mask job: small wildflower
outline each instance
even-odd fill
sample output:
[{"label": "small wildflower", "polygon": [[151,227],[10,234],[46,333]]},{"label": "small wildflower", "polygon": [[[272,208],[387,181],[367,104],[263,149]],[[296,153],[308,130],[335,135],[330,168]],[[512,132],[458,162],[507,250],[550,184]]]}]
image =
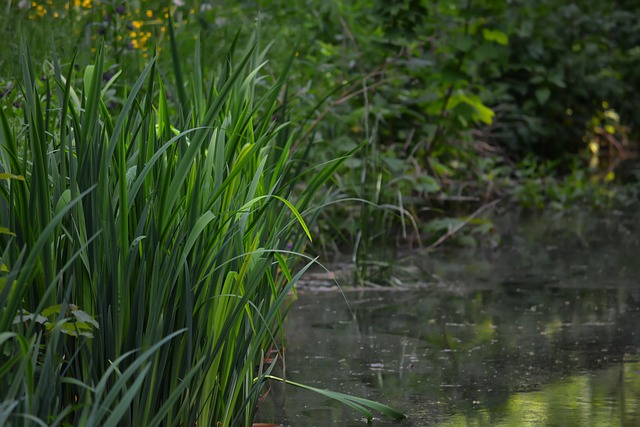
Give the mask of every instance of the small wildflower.
[{"label": "small wildflower", "polygon": [[147,10],[145,14],[146,14],[146,16],[150,18],[153,17],[153,11],[151,10]]}]

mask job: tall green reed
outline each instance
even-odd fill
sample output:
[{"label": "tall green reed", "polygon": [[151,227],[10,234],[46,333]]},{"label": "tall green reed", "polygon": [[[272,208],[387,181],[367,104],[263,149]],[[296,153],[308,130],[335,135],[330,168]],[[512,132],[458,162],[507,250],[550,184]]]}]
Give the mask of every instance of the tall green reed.
[{"label": "tall green reed", "polygon": [[[269,83],[261,73],[265,58],[256,41],[244,51],[236,65],[211,78],[202,65],[199,48],[195,51],[193,79],[186,81],[179,72],[174,87],[160,78],[157,62],[151,61],[131,87],[122,86],[125,102],[115,110],[105,103],[105,57],[99,48],[94,64],[83,71],[81,88],[75,87],[74,60],[64,67],[56,58],[44,83],[37,77],[27,45],[23,47],[23,121],[18,127],[1,111],[0,171],[5,179],[0,185],[0,214],[2,253],[0,292],[0,425],[64,424],[95,425],[250,425],[273,360],[264,356],[272,345],[277,349],[285,298],[306,267],[292,275],[295,252],[310,235],[300,213],[309,208],[313,193],[330,175],[320,171],[299,194],[292,195],[296,178],[291,172],[291,137],[283,120],[273,120],[282,92],[286,76]],[[169,92],[180,94],[178,107],[169,102]],[[172,63],[180,63],[176,51]]]}]

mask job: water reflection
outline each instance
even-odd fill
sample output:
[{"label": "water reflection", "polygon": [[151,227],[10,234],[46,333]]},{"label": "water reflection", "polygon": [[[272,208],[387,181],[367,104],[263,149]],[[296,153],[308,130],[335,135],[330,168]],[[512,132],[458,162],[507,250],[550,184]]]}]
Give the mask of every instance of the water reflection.
[{"label": "water reflection", "polygon": [[[501,262],[495,262],[496,254],[465,260],[465,254],[457,253],[456,258],[430,259],[427,270],[436,273],[441,285],[428,289],[404,291],[354,291],[346,293],[350,308],[339,293],[300,292],[299,299],[286,321],[287,372],[291,380],[378,400],[404,410],[410,419],[400,422],[377,418],[373,425],[423,426],[430,425],[455,426],[573,426],[640,425],[640,336],[640,288],[634,279],[640,270],[629,259],[630,246],[619,244],[608,247],[601,241],[595,254],[592,246],[579,243],[575,247],[534,252],[512,251],[500,255]],[[260,421],[273,421],[294,426],[363,425],[358,413],[308,392],[287,387],[286,393],[275,383],[259,414]]]}]

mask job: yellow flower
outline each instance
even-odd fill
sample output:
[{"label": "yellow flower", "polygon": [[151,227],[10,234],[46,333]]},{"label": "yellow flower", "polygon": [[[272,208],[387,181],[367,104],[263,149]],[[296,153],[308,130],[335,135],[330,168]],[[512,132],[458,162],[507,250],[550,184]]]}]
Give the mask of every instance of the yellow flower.
[{"label": "yellow flower", "polygon": [[146,16],[150,18],[153,17],[153,11],[151,10],[147,10],[146,12]]}]

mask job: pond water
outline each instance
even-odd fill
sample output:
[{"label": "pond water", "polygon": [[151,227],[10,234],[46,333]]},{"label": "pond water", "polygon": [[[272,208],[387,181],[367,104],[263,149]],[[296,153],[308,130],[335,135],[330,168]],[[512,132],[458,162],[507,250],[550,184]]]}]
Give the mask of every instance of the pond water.
[{"label": "pond water", "polygon": [[[398,262],[397,272],[427,286],[408,286],[401,290],[368,290],[337,292],[302,290],[286,321],[286,371],[290,380],[379,401],[405,411],[408,419],[396,422],[377,413],[373,426],[640,426],[640,239],[631,216],[610,215],[607,220],[560,218],[509,221],[500,231],[502,242],[497,250],[459,250],[434,254],[416,253]],[[309,391],[274,384],[261,407],[258,419],[293,426],[366,426],[361,414]]]}]

